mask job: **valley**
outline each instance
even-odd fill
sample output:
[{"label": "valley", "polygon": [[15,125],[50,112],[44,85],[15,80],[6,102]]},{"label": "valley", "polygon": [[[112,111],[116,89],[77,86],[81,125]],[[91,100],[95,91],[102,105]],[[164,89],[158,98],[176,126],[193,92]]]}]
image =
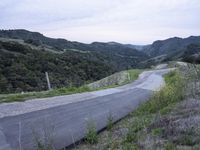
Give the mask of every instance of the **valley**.
[{"label": "valley", "polygon": [[145,46],[132,46],[129,44],[122,44],[114,42],[103,43],[99,42],[94,42],[90,44],[86,44],[78,42],[73,42],[63,39],[57,39],[49,38],[37,32],[32,32],[25,30],[0,30],[0,93],[4,94],[13,93],[40,91],[48,90],[45,76],[45,72],[48,72],[51,84],[54,89],[66,87],[78,87],[98,80],[120,71],[131,69],[142,69],[149,68],[154,65],[170,61],[184,61],[192,63],[199,63],[200,55],[200,37],[189,37],[184,39],[180,38],[172,38],[161,41],[156,41],[152,44]]},{"label": "valley", "polygon": [[[174,150],[179,149],[194,150],[198,150],[200,142],[198,138],[200,125],[199,122],[199,113],[198,109],[199,105],[200,87],[199,81],[200,69],[199,65],[200,55],[200,37],[176,38],[172,38],[161,41],[156,41],[151,44],[142,46],[112,42],[95,42],[87,44],[60,39],[49,38],[39,33],[25,30],[2,30],[0,33],[0,130],[0,150],[14,150],[18,149],[41,150],[52,150],[63,149],[76,150],[104,149],[115,150],[159,149]],[[48,89],[45,75],[47,71],[52,89]]]}]

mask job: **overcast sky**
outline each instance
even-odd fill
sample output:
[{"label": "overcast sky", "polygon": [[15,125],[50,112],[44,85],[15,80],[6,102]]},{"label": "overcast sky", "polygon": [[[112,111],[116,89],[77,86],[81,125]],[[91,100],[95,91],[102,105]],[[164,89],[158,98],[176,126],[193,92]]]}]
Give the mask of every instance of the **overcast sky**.
[{"label": "overcast sky", "polygon": [[140,44],[147,44],[159,39],[163,39],[174,36],[185,37],[192,35],[200,35],[200,0],[1,0],[0,5],[0,29],[25,29],[40,32],[47,36],[59,38],[65,38],[69,40],[89,43],[95,41],[100,41],[104,42],[109,41],[113,41],[125,43]]}]

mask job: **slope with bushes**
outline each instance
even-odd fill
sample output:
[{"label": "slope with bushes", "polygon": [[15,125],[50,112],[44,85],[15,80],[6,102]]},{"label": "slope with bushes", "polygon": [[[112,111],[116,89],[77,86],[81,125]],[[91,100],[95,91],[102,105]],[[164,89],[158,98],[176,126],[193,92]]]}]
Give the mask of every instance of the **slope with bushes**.
[{"label": "slope with bushes", "polygon": [[102,132],[96,138],[95,136],[97,142],[94,145],[88,142],[86,136],[86,141],[75,145],[75,147],[69,147],[68,150],[74,149],[78,150],[95,149],[107,149],[116,150],[120,149],[125,150],[132,150],[143,149],[147,150],[152,149],[177,150],[183,150],[181,149],[192,150],[198,150],[200,146],[199,134],[200,124],[200,113],[199,108],[200,104],[198,98],[198,94],[197,97],[191,97],[191,93],[189,85],[198,76],[194,76],[194,71],[191,70],[192,66],[188,67],[190,68],[181,67],[181,71],[177,71],[169,73],[165,76],[166,86],[160,91],[155,93],[153,97],[150,100],[138,107],[138,109],[125,118],[115,124],[110,122],[108,118],[108,129]]},{"label": "slope with bushes", "polygon": [[0,93],[6,93],[28,91],[41,91],[47,89],[46,81],[45,72],[49,72],[49,77],[53,88],[66,87],[76,86],[80,86],[88,82],[98,80],[111,74],[116,71],[113,66],[102,61],[102,60],[106,59],[104,57],[90,53],[82,53],[70,51],[65,52],[61,53],[55,53],[51,52],[41,49],[34,49],[27,45],[21,44],[17,42],[4,42],[0,41]]},{"label": "slope with bushes", "polygon": [[0,30],[0,93],[8,93],[36,91],[46,90],[47,88],[45,76],[45,72],[49,72],[49,77],[53,88],[68,87],[75,86],[75,87],[101,79],[115,72],[132,68],[140,68],[140,61],[144,60],[148,57],[144,53],[117,43],[105,43],[95,42],[91,44],[86,44],[77,42],[73,42],[62,39],[55,39],[46,37],[39,33],[25,30]]},{"label": "slope with bushes", "polygon": [[131,69],[129,70],[118,72],[114,74],[100,80],[92,83],[88,84],[88,87],[91,89],[95,89],[93,90],[97,89],[111,87],[119,86],[125,84],[129,83],[137,79],[139,75],[142,71],[143,70],[135,69]]}]

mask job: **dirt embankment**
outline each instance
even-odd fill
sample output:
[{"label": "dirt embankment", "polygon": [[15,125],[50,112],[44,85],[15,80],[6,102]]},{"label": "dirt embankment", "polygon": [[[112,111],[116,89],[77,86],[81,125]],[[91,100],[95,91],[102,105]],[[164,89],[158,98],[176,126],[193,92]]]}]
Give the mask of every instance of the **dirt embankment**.
[{"label": "dirt embankment", "polygon": [[88,87],[92,89],[97,89],[106,87],[110,87],[114,86],[121,85],[129,81],[130,80],[130,76],[128,71],[123,71],[119,72],[107,77],[95,82],[88,84]]}]

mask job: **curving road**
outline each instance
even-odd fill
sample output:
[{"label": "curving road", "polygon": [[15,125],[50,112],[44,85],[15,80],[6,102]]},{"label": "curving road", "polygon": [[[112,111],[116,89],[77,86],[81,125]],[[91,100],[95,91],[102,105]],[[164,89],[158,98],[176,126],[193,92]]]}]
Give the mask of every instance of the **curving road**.
[{"label": "curving road", "polygon": [[161,70],[147,71],[143,72],[135,82],[115,88],[98,91],[63,96],[59,96],[48,98],[29,100],[24,102],[6,103],[0,104],[0,150],[36,150],[36,141],[39,140],[46,142],[52,141],[51,142],[57,150],[58,149],[65,147],[83,138],[86,132],[88,123],[94,123],[98,131],[106,127],[107,121],[109,116],[111,116],[115,122],[125,116],[136,108],[141,103],[149,99],[153,92],[159,90],[164,85],[164,81],[162,75],[173,69],[159,69]]}]

